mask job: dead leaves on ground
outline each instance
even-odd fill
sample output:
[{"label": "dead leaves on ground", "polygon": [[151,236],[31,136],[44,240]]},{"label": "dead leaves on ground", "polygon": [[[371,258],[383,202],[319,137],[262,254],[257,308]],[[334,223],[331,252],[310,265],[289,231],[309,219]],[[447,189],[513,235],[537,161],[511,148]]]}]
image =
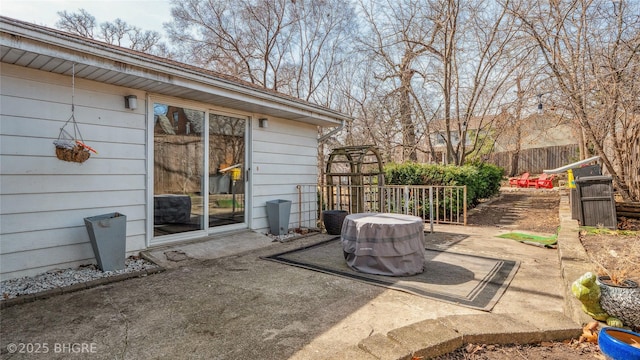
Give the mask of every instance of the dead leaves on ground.
[{"label": "dead leaves on ground", "polygon": [[598,342],[598,336],[599,322],[595,321],[594,321],[587,324],[583,327],[583,332],[579,339],[579,343],[586,342],[597,344]]}]

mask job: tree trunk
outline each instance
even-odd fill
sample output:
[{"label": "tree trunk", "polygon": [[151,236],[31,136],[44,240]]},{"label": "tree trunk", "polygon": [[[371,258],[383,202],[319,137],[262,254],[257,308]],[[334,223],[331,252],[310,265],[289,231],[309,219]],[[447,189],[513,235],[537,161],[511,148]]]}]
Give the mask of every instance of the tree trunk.
[{"label": "tree trunk", "polygon": [[416,140],[415,127],[412,117],[410,98],[411,94],[411,79],[414,73],[412,70],[408,68],[410,61],[405,59],[403,66],[404,68],[401,74],[400,103],[400,113],[402,129],[403,145],[403,156],[405,161],[407,160],[417,162]]}]

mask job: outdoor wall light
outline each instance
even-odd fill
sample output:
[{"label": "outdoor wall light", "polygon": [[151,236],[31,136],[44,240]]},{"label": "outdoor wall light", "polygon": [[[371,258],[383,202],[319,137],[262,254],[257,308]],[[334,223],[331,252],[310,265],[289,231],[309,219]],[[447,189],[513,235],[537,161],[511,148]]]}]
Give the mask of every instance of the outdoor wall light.
[{"label": "outdoor wall light", "polygon": [[268,119],[266,118],[260,118],[259,121],[259,127],[262,128],[268,128]]},{"label": "outdoor wall light", "polygon": [[137,96],[133,95],[129,95],[124,97],[125,99],[125,108],[132,110],[136,110],[137,108]]}]

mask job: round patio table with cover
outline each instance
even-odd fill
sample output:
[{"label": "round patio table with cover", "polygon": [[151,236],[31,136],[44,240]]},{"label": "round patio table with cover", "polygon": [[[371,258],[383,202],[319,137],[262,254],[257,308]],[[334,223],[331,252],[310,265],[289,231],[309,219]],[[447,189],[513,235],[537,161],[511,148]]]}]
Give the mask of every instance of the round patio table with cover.
[{"label": "round patio table with cover", "polygon": [[425,258],[423,220],[419,217],[407,215],[387,213],[358,213],[345,216],[341,234],[341,240],[345,258],[348,266],[354,270],[372,274],[394,276],[409,276],[423,272]]}]

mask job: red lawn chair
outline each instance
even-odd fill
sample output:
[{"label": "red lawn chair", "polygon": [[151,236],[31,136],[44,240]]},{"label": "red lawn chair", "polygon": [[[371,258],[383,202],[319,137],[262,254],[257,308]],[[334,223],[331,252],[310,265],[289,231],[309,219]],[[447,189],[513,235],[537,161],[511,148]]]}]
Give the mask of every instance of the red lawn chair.
[{"label": "red lawn chair", "polygon": [[553,188],[553,180],[555,176],[553,173],[551,176],[546,175],[548,174],[543,173],[535,182],[535,187],[538,188],[547,188],[549,189]]},{"label": "red lawn chair", "polygon": [[527,172],[526,172],[522,174],[520,178],[510,178],[509,181],[510,187],[514,186],[521,187],[528,187],[529,175],[531,175]]}]

